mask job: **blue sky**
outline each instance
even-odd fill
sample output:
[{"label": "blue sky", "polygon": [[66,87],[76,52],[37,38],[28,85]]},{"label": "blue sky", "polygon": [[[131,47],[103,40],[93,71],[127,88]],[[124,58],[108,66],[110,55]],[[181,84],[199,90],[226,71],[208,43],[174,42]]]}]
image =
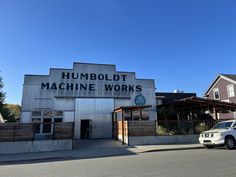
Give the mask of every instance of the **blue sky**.
[{"label": "blue sky", "polygon": [[172,92],[175,88],[188,92],[196,92],[200,97],[219,73],[225,73],[236,74],[236,0],[230,0],[83,0],[0,0],[0,69],[5,85],[4,90],[7,94],[7,103],[20,103],[21,99],[24,74],[48,74],[50,68],[72,68],[73,62],[81,62],[115,64],[118,71],[135,71],[138,78],[148,78],[155,79],[157,91]]}]

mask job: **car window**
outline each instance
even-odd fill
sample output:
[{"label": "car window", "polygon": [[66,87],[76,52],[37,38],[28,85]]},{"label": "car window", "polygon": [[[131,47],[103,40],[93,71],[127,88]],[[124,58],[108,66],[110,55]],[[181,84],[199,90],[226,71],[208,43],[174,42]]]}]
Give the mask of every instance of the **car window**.
[{"label": "car window", "polygon": [[235,122],[232,127],[236,127],[236,122]]},{"label": "car window", "polygon": [[233,122],[222,122],[217,124],[211,129],[226,129],[230,128]]}]

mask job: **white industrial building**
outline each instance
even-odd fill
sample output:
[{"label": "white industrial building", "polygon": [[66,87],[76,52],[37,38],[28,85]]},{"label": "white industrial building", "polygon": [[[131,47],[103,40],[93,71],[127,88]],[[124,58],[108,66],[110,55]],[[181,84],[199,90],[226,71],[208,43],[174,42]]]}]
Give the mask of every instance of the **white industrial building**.
[{"label": "white industrial building", "polygon": [[[22,105],[21,122],[38,122],[42,123],[61,122],[75,122],[74,135],[75,139],[90,138],[112,138],[112,113],[115,108],[123,106],[137,106],[152,105],[147,111],[148,120],[156,120],[155,84],[153,79],[136,79],[134,72],[124,72],[116,71],[116,65],[79,63],[74,63],[72,69],[51,68],[49,74],[50,75],[25,75],[23,88]],[[50,128],[42,124],[36,132],[41,135],[50,133]]]}]

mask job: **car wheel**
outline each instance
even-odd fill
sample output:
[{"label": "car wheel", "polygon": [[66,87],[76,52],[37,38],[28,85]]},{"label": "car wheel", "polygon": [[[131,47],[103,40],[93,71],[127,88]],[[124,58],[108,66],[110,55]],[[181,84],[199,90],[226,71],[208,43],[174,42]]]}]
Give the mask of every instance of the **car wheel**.
[{"label": "car wheel", "polygon": [[227,149],[234,149],[235,147],[235,143],[236,145],[235,140],[233,137],[227,137],[225,141],[225,146],[226,144]]},{"label": "car wheel", "polygon": [[209,145],[204,145],[206,149],[213,149],[214,147],[215,146]]}]

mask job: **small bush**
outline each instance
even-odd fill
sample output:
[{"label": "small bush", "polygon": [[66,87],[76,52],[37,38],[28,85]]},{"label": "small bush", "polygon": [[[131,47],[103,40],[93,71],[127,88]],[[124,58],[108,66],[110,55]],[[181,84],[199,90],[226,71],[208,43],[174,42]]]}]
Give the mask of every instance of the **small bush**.
[{"label": "small bush", "polygon": [[167,129],[162,126],[158,126],[156,131],[157,135],[174,135],[177,134],[173,131],[168,131]]},{"label": "small bush", "polygon": [[209,128],[203,121],[202,123],[198,124],[195,129],[196,131],[196,133],[200,133],[209,129]]},{"label": "small bush", "polygon": [[167,135],[168,133],[167,129],[162,126],[158,126],[156,131],[157,135]]}]

